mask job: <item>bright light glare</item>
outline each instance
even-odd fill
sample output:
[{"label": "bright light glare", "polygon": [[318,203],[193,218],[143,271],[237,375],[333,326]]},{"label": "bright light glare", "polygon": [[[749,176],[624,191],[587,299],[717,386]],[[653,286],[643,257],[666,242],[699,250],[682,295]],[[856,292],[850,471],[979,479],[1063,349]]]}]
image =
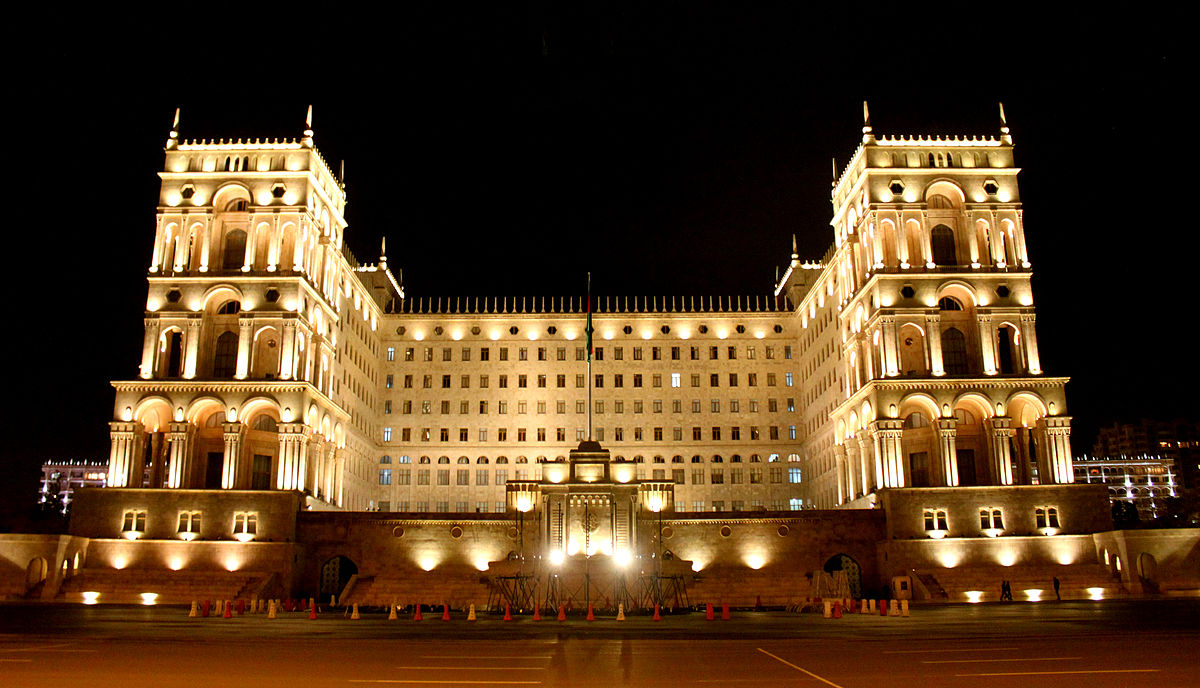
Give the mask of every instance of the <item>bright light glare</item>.
[{"label": "bright light glare", "polygon": [[558,566],[562,564],[565,558],[563,551],[559,550],[555,550],[550,553],[550,561],[553,565]]},{"label": "bright light glare", "polygon": [[158,597],[158,593],[148,592],[144,592],[140,595],[143,605],[155,605]]},{"label": "bright light glare", "polygon": [[616,552],[614,557],[617,564],[621,567],[627,567],[632,561],[632,555],[628,550],[622,549]]},{"label": "bright light glare", "polygon": [[1027,589],[1023,591],[1029,601],[1036,602],[1041,600],[1041,596],[1043,591],[1040,589]]},{"label": "bright light glare", "polygon": [[1099,587],[1092,587],[1086,589],[1090,600],[1104,600],[1104,589]]},{"label": "bright light glare", "polygon": [[966,591],[967,599],[969,603],[980,603],[983,592],[976,590],[971,591]]},{"label": "bright light glare", "polygon": [[97,604],[100,593],[93,591],[82,592],[83,603],[91,605]]}]

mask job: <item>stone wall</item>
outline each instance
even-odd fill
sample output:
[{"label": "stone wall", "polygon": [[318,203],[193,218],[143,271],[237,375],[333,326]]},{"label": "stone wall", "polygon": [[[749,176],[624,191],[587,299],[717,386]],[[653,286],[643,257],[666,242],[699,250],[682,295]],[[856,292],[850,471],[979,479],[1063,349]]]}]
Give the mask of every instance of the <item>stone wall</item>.
[{"label": "stone wall", "polygon": [[985,536],[980,523],[979,509],[999,509],[1003,515],[1003,536],[1040,534],[1036,526],[1034,510],[1038,507],[1057,507],[1061,534],[1089,534],[1113,529],[1107,490],[1101,485],[1056,485],[1038,486],[1014,485],[1001,487],[913,488],[879,490],[877,503],[887,514],[887,540],[928,538],[923,517],[924,509],[937,509],[946,511],[949,529],[943,536],[950,538],[976,538]]},{"label": "stone wall", "polygon": [[179,514],[183,511],[200,511],[201,527],[195,541],[234,541],[234,512],[252,512],[257,514],[257,531],[253,540],[260,542],[291,542],[295,540],[295,519],[305,501],[301,492],[226,490],[174,490],[154,489],[86,488],[78,491],[72,507],[70,531],[74,535],[92,538],[122,538],[123,517],[127,510],[144,510],[146,514],[146,529],[140,538],[151,540],[179,540],[178,529]]}]

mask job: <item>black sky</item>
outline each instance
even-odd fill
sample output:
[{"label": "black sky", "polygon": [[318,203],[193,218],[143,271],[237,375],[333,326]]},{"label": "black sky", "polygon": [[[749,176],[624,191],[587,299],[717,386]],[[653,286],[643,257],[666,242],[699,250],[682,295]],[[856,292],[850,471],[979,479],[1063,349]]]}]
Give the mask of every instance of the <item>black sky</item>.
[{"label": "black sky", "polygon": [[286,41],[265,25],[189,31],[175,25],[106,32],[73,25],[13,56],[12,80],[5,86],[19,120],[11,126],[9,202],[16,206],[8,335],[13,383],[4,401],[11,430],[0,454],[12,493],[31,491],[34,467],[46,458],[107,457],[113,381],[136,374],[162,148],[175,106],[182,107],[183,137],[298,137],[311,102],[318,148],[334,166],[345,159],[349,200],[347,240],[360,259],[375,260],[382,235],[411,296],[579,294],[588,269],[601,294],[766,294],[796,235],[803,258],[819,258],[830,243],[830,159],[844,164],[859,143],[862,100],[867,99],[877,134],[996,135],[998,101],[1004,101],[1015,141],[1035,287],[1043,368],[1067,377],[1077,454],[1090,448],[1096,426],[1124,418],[1197,416],[1190,339],[1197,243],[1187,209],[1195,193],[1173,171],[1190,160],[1191,109],[1182,102],[1195,83],[1181,43],[1165,36],[1170,18],[1122,17],[1048,24],[1045,17],[992,16],[944,25],[908,21],[897,11],[826,12],[729,9],[582,2],[527,5],[515,10],[405,9],[404,15],[290,22]]}]

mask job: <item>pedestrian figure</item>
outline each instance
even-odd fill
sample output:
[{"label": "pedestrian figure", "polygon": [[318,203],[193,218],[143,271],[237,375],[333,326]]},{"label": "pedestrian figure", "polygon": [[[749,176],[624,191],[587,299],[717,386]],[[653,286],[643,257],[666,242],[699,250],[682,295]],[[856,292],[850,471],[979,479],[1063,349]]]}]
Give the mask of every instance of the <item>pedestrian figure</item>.
[{"label": "pedestrian figure", "polygon": [[1002,588],[1001,601],[1012,601],[1012,596],[1011,585],[1009,581],[1005,580],[1002,583]]},{"label": "pedestrian figure", "polygon": [[1060,590],[1060,581],[1056,575],[1053,579],[1053,586],[1056,597],[1056,601],[1057,600],[1061,601]]}]

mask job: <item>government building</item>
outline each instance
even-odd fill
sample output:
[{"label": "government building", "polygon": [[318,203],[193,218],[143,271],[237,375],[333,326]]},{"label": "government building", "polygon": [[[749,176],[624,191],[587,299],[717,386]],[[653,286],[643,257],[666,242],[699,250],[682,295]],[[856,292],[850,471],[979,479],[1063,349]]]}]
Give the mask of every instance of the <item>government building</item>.
[{"label": "government building", "polygon": [[[865,109],[861,143],[831,189],[830,249],[807,261],[794,253],[772,293],[735,296],[549,295],[533,297],[409,295],[396,267],[424,256],[408,255],[363,262],[346,248],[345,187],[315,147],[311,116],[297,139],[186,140],[175,124],[166,142],[150,264],[139,375],[116,382],[107,487],[77,492],[70,542],[46,569],[56,595],[72,600],[86,592],[110,600],[158,585],[170,597],[335,595],[362,603],[496,601],[561,603],[571,596],[554,587],[581,561],[607,601],[637,601],[632,578],[648,576],[681,599],[786,604],[822,589],[951,600],[995,598],[1002,574],[1035,591],[1057,575],[1072,595],[1113,596],[1171,584],[1188,561],[1130,561],[1174,549],[1136,551],[1112,526],[1105,487],[1075,484],[1065,383],[1042,369],[1014,145],[1005,119],[994,137],[875,136]],[[501,581],[523,581],[524,599]]]}]

